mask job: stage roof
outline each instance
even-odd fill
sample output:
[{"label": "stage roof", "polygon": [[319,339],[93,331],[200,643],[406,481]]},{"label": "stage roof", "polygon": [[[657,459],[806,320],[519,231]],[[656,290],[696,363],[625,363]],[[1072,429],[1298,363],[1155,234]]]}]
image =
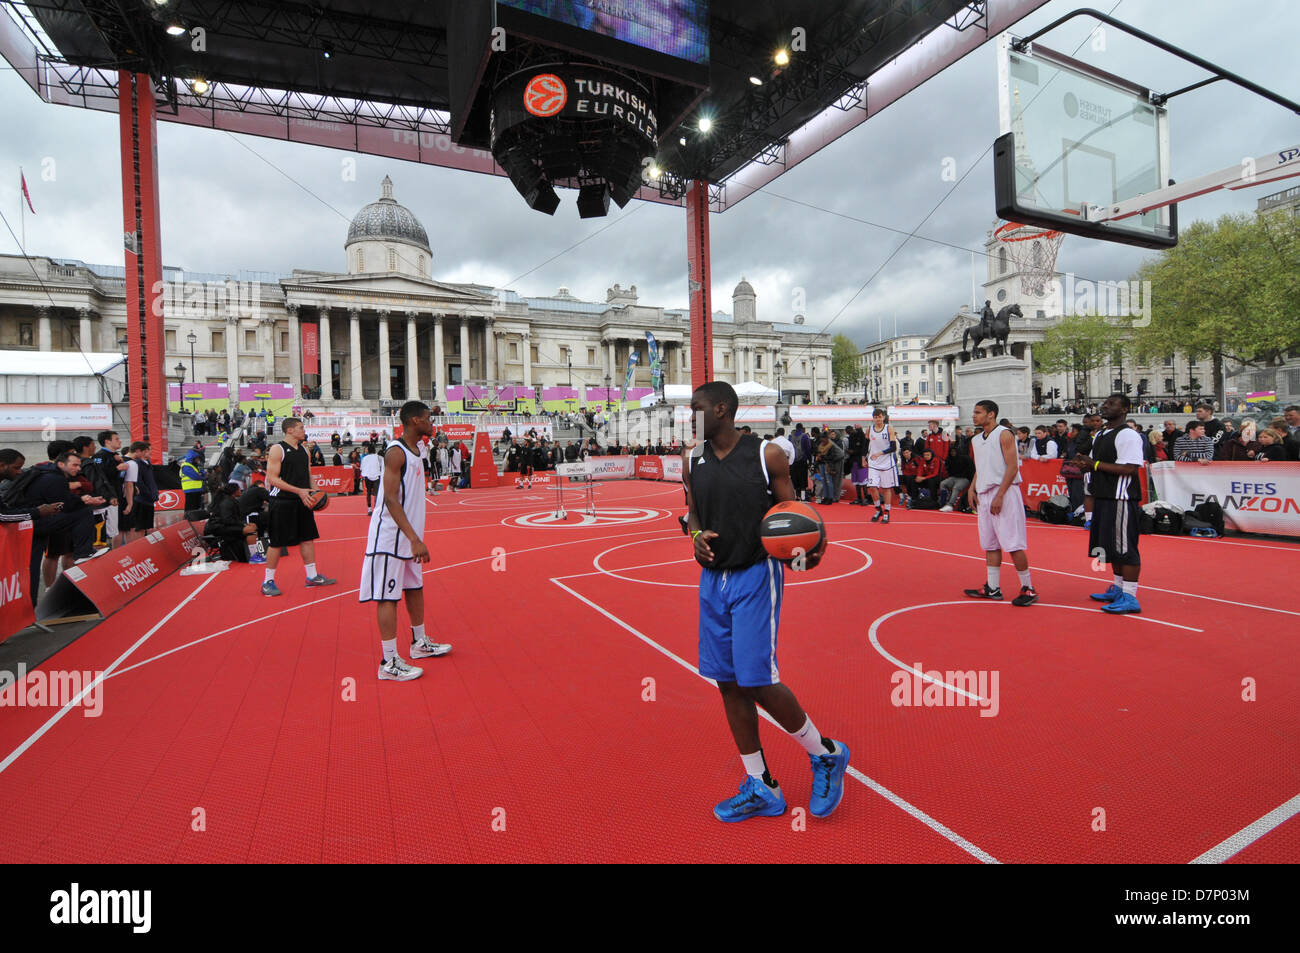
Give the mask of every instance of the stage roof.
[{"label": "stage roof", "polygon": [[[473,0],[318,0],[309,3],[215,0],[0,0],[0,54],[48,102],[115,111],[118,69],[150,73],[157,87],[160,119],[502,175],[487,151],[462,148],[451,142],[448,31],[454,7]],[[661,128],[658,162],[668,173],[637,197],[677,204],[687,179],[704,178],[714,183],[710,204],[720,212],[826,145],[1047,1],[1032,0],[709,0],[709,85],[675,127]],[[788,68],[775,69],[772,53],[781,46],[791,47],[793,30],[803,29],[804,51],[795,43]],[[172,37],[166,31],[169,24],[203,31],[203,50],[196,50],[192,32]],[[701,110],[713,117],[714,131],[706,136],[693,134]],[[191,80],[202,77],[211,87],[195,93]]]}]

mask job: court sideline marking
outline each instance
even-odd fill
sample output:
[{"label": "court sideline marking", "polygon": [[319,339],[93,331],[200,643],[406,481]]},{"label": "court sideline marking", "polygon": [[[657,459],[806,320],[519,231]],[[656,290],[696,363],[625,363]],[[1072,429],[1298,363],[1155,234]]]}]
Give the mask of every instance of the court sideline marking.
[{"label": "court sideline marking", "polygon": [[[1000,863],[994,857],[954,831],[850,765],[846,771],[849,775],[914,818],[932,829],[983,863]],[[668,649],[642,633],[606,609],[567,586],[561,580],[574,577],[569,576],[551,577],[551,582],[581,601],[665,656],[706,682],[716,687],[716,681],[701,675],[698,669]],[[778,723],[760,706],[757,711],[763,718],[783,731]]]}]

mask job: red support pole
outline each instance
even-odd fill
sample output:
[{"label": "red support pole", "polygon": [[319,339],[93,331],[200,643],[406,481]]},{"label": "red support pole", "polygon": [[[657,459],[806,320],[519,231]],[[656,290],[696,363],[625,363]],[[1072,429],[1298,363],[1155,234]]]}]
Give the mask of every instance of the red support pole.
[{"label": "red support pole", "polygon": [[691,384],[696,388],[714,379],[713,340],[711,298],[711,263],[709,229],[708,182],[703,180],[693,180],[687,190],[686,203],[688,234],[688,254],[691,359]]},{"label": "red support pole", "polygon": [[118,91],[125,258],[126,324],[130,396],[131,439],[150,442],[152,463],[161,464],[167,451],[167,425],[166,360],[163,324],[163,293],[157,163],[157,125],[152,81],[149,75],[120,70]]}]

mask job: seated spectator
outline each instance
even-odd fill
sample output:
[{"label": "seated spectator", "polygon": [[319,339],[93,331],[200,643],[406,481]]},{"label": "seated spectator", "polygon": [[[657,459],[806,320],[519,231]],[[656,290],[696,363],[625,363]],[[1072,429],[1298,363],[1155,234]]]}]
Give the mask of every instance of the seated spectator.
[{"label": "seated spectator", "polygon": [[243,491],[239,483],[231,481],[224,485],[214,501],[203,531],[204,535],[219,539],[221,547],[221,558],[239,562],[250,562],[249,541],[257,537],[259,531],[257,523],[246,520],[239,501]]},{"label": "seated spectator", "polygon": [[939,499],[942,504],[940,508],[942,512],[951,512],[955,509],[964,508],[967,491],[974,476],[974,463],[966,453],[959,453],[954,450],[950,453],[946,462],[948,474],[940,483]]},{"label": "seated spectator", "polygon": [[900,456],[900,501],[906,506],[910,505],[910,499],[916,492],[915,482],[919,468],[919,459],[915,457],[911,448],[902,449]]},{"label": "seated spectator", "polygon": [[1188,462],[1193,461],[1207,465],[1213,461],[1214,449],[1214,441],[1206,435],[1205,421],[1193,420],[1188,425],[1186,433],[1178,438],[1174,446],[1174,460],[1181,462]]},{"label": "seated spectator", "polygon": [[1170,460],[1169,452],[1171,448],[1167,447],[1164,437],[1164,432],[1157,430],[1153,427],[1148,433],[1147,445],[1150,450],[1148,463]]},{"label": "seated spectator", "polygon": [[1028,455],[1030,459],[1039,460],[1050,460],[1059,458],[1059,448],[1057,442],[1050,435],[1047,427],[1040,425],[1035,428],[1033,439],[1029,442]]},{"label": "seated spectator", "polygon": [[914,486],[918,492],[916,496],[920,495],[919,491],[924,490],[932,500],[937,499],[943,472],[943,463],[936,459],[932,450],[926,448],[922,452],[914,481]]},{"label": "seated spectator", "polygon": [[1019,459],[1023,460],[1030,458],[1030,448],[1032,444],[1032,438],[1029,428],[1024,426],[1014,429],[1017,441],[1017,451]]}]

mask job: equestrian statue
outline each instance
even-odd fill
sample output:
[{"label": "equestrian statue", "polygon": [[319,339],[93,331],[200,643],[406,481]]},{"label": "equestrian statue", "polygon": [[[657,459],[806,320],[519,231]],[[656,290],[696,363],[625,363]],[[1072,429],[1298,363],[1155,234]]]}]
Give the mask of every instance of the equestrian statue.
[{"label": "equestrian statue", "polygon": [[[1024,317],[1018,304],[1005,306],[994,315],[990,302],[986,300],[979,323],[963,330],[963,350],[970,350],[973,355],[983,339],[995,340],[1000,347],[1000,354],[1007,354],[1007,342],[1010,331],[1010,316]],[[968,349],[968,337],[973,342]]]}]

